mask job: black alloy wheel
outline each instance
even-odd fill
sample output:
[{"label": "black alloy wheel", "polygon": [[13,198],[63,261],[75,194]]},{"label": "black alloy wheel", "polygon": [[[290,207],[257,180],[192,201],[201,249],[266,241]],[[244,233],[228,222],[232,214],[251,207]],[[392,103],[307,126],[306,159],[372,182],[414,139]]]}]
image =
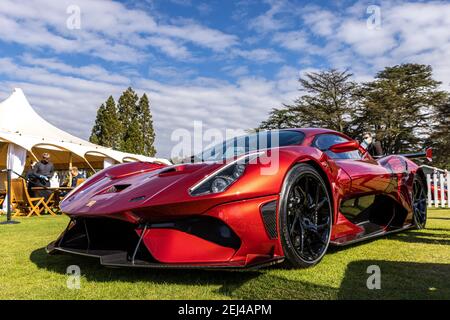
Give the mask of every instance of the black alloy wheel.
[{"label": "black alloy wheel", "polygon": [[285,255],[289,263],[295,267],[309,267],[314,265],[320,261],[324,255],[329,245],[333,221],[331,197],[322,177],[315,168],[307,164],[299,164],[292,168],[285,179],[280,202],[280,219],[279,224],[282,243]]}]

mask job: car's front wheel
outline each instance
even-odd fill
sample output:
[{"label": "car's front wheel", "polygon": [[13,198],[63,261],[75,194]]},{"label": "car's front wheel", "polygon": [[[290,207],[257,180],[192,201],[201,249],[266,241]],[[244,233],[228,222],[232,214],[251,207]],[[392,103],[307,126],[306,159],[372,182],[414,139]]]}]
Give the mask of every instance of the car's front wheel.
[{"label": "car's front wheel", "polygon": [[333,219],[331,198],[329,192],[323,179],[315,168],[307,164],[298,164],[291,169],[285,179],[280,199],[279,218],[279,225],[281,241],[286,259],[294,267],[309,267],[315,265],[321,260],[329,245]]}]

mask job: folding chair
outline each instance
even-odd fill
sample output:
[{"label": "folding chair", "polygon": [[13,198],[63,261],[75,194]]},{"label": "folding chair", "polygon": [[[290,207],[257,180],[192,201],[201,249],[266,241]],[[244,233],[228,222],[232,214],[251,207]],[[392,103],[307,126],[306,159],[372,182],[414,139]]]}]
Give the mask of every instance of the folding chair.
[{"label": "folding chair", "polygon": [[44,197],[30,197],[27,188],[25,180],[21,178],[11,179],[11,203],[13,204],[13,208],[16,209],[14,216],[15,217],[22,215],[26,215],[28,218],[34,214],[39,216],[43,209],[43,208],[40,206],[44,204]]},{"label": "folding chair", "polygon": [[46,201],[44,197],[42,197],[43,201],[42,204],[47,211],[52,215],[56,215],[51,208],[52,208],[55,203],[54,195],[56,194],[52,193],[48,198]]},{"label": "folding chair", "polygon": [[3,196],[3,193],[0,197],[0,216],[4,214],[6,213],[4,212],[2,206],[3,208],[3,204],[6,196],[6,192]]}]

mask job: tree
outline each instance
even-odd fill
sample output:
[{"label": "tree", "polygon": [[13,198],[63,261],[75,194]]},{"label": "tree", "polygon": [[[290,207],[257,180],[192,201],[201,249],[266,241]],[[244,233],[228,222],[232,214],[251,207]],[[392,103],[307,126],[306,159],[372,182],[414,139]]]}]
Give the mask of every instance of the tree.
[{"label": "tree", "polygon": [[97,117],[91,133],[90,140],[92,142],[106,147],[110,147],[121,151],[140,154],[150,156],[154,156],[156,152],[154,145],[155,136],[149,100],[145,92],[140,99],[133,89],[130,87],[123,92],[118,101],[117,107],[112,95],[106,102],[100,106],[97,112]]},{"label": "tree", "polygon": [[387,68],[377,74],[374,81],[363,84],[359,89],[357,94],[359,102],[354,122],[360,131],[366,130],[375,132],[377,139],[381,142],[384,152],[389,154],[413,151],[422,148],[424,142],[430,131],[432,121],[433,109],[443,104],[447,96],[445,92],[437,90],[440,83],[433,79],[431,66],[416,64],[403,64]]},{"label": "tree", "polygon": [[119,148],[121,141],[121,127],[120,123],[118,119],[117,110],[115,102],[112,96],[110,96],[105,103],[101,105],[97,112],[95,123],[92,129],[91,135],[89,139],[92,143],[98,144],[106,147],[115,148]]},{"label": "tree", "polygon": [[269,114],[269,118],[260,124],[259,129],[265,130],[278,129],[290,128],[299,126],[298,123],[299,123],[298,119],[295,115],[295,111],[291,110],[291,107],[283,103],[283,108],[277,109],[279,108],[273,108]]},{"label": "tree", "polygon": [[119,150],[121,151],[133,153],[139,153],[139,151],[143,149],[142,144],[142,140],[141,136],[139,132],[138,117],[138,107],[137,105],[139,98],[133,89],[130,87],[123,92],[118,101],[118,117],[120,122],[123,129],[122,134],[121,144]]},{"label": "tree", "polygon": [[140,127],[140,131],[142,138],[142,149],[140,153],[144,155],[150,156],[154,156],[156,154],[156,150],[154,146],[155,136],[153,125],[152,115],[150,109],[150,105],[149,100],[145,92],[139,100],[138,109],[139,121]]},{"label": "tree", "polygon": [[433,128],[432,132],[428,140],[426,141],[425,146],[432,147],[433,149],[433,166],[445,169],[450,170],[450,99],[448,99],[446,103],[436,106],[434,112],[434,120],[435,124]]},{"label": "tree", "polygon": [[304,126],[313,127],[324,127],[346,133],[351,134],[351,115],[353,111],[352,98],[356,84],[350,80],[352,75],[346,71],[338,71],[333,69],[326,71],[307,73],[304,78],[300,78],[301,91],[307,93],[297,99],[293,105],[286,105],[280,109],[273,109],[268,120],[264,121],[260,126],[260,129],[268,129],[290,127],[300,127]]}]

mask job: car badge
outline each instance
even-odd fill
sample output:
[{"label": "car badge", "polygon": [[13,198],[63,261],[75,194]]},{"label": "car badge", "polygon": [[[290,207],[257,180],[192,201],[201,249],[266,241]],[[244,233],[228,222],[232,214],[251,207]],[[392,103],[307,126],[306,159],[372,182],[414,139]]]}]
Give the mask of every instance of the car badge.
[{"label": "car badge", "polygon": [[94,206],[93,205],[97,202],[94,200],[89,201],[86,205],[88,207]]}]

